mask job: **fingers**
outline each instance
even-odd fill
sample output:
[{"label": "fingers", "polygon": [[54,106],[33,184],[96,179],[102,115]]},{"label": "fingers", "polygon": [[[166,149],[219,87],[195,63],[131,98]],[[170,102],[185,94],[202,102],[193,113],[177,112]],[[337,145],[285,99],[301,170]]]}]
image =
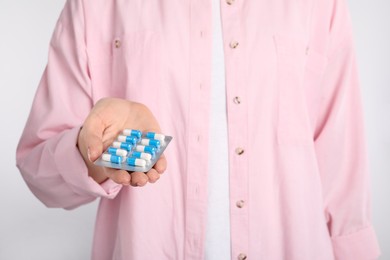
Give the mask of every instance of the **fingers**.
[{"label": "fingers", "polygon": [[130,175],[127,171],[123,170],[119,170],[110,168],[105,168],[105,173],[110,179],[119,184],[126,185],[130,185],[132,179]]},{"label": "fingers", "polygon": [[148,176],[143,172],[132,172],[131,175],[131,185],[134,186],[144,186],[148,181]]},{"label": "fingers", "polygon": [[145,173],[141,172],[134,172],[130,173],[124,170],[113,169],[111,168],[106,168],[106,174],[110,179],[119,184],[126,185],[131,185],[135,187],[139,186],[140,187],[145,186],[149,180],[149,176],[155,183],[159,177],[157,172],[152,172],[148,177]]},{"label": "fingers", "polygon": [[150,183],[154,183],[160,178],[160,174],[164,172],[166,170],[167,164],[165,157],[165,156],[162,155],[156,163],[155,166],[146,173],[136,172],[134,172],[130,175],[132,175],[132,180],[131,182],[133,186],[143,186],[149,181]]},{"label": "fingers", "polygon": [[147,182],[154,183],[160,178],[160,174],[153,168],[150,170],[145,174],[144,172],[132,172],[131,175],[131,185],[134,186],[143,186],[147,184]]},{"label": "fingers", "polygon": [[139,187],[146,186],[147,182],[154,183],[160,178],[160,174],[164,172],[166,168],[166,160],[164,156],[163,156],[157,161],[156,165],[145,174],[144,172],[134,172],[130,173],[124,170],[119,170],[110,168],[106,168],[105,172],[106,172],[107,177],[111,178],[115,182],[119,184],[126,185],[131,185],[135,187]]},{"label": "fingers", "polygon": [[148,178],[150,183],[154,183],[160,178],[160,174],[153,168],[150,170],[148,170],[150,171],[146,173],[148,174],[146,174]]},{"label": "fingers", "polygon": [[153,168],[160,174],[161,174],[166,170],[167,166],[167,161],[164,155],[163,153],[157,161]]}]

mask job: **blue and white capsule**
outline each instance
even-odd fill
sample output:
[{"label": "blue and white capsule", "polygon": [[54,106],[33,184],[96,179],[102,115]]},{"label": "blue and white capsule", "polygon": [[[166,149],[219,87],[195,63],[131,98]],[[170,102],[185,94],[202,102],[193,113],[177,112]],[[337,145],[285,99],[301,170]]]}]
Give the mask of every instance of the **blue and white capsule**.
[{"label": "blue and white capsule", "polygon": [[141,152],[135,151],[133,151],[131,155],[133,157],[134,157],[146,160],[146,161],[150,161],[152,159],[152,155],[148,153]]},{"label": "blue and white capsule", "polygon": [[151,154],[153,156],[155,155],[156,149],[156,148],[151,146],[137,145],[135,149],[136,151],[141,152],[145,152]]},{"label": "blue and white capsule", "polygon": [[138,138],[134,136],[119,135],[117,138],[118,141],[133,144],[131,145],[135,145],[138,141]]},{"label": "blue and white capsule", "polygon": [[161,141],[162,143],[165,139],[165,135],[152,132],[148,132],[147,134],[146,132],[146,137],[151,139],[155,139]]},{"label": "blue and white capsule", "polygon": [[127,157],[127,164],[131,166],[135,166],[144,167],[146,166],[146,162],[145,160],[133,157],[129,157],[128,159]]},{"label": "blue and white capsule", "polygon": [[121,156],[114,155],[106,153],[105,152],[102,156],[102,160],[105,161],[118,164],[121,164],[123,159],[122,158]]},{"label": "blue and white capsule", "polygon": [[115,141],[112,144],[112,145],[114,148],[118,148],[123,149],[127,151],[131,151],[132,147],[132,144],[123,142]]},{"label": "blue and white capsule", "polygon": [[132,136],[139,138],[141,138],[142,134],[142,132],[138,130],[128,129],[124,129],[123,131],[123,135]]},{"label": "blue and white capsule", "polygon": [[113,147],[109,147],[107,151],[109,154],[114,155],[125,157],[127,156],[128,152],[127,150],[126,152],[126,150]]},{"label": "blue and white capsule", "polygon": [[155,139],[141,139],[140,145],[141,144],[147,146],[153,146],[157,148],[159,148],[161,145],[160,141]]}]

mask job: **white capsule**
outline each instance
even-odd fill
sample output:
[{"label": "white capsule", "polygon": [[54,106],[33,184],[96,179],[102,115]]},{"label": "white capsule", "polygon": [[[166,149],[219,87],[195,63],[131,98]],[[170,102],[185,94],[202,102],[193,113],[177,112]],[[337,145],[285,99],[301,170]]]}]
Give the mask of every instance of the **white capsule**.
[{"label": "white capsule", "polygon": [[143,145],[148,146],[153,146],[157,148],[159,148],[161,144],[160,145],[160,140],[152,139],[141,139],[141,142],[139,142]]},{"label": "white capsule", "polygon": [[105,153],[102,156],[102,160],[109,162],[120,164],[122,163],[122,157],[118,156]]},{"label": "white capsule", "polygon": [[144,152],[149,153],[153,155],[155,155],[156,149],[156,148],[151,146],[137,145],[135,149],[136,151],[140,152]]},{"label": "white capsule", "polygon": [[124,129],[122,133],[125,135],[130,136],[134,136],[138,138],[141,138],[142,134],[142,132],[138,130],[128,129]]},{"label": "white capsule", "polygon": [[132,157],[131,157],[127,159],[127,164],[131,165],[132,166],[137,166],[142,167],[146,166],[146,162],[145,160]]},{"label": "white capsule", "polygon": [[119,135],[117,138],[118,141],[123,142],[129,143],[133,145],[137,143],[138,139],[137,137],[133,136]]},{"label": "white capsule", "polygon": [[118,141],[121,142],[126,142],[126,136],[122,135],[119,135],[117,138]]},{"label": "white capsule", "polygon": [[155,139],[162,141],[166,140],[165,139],[165,135],[161,134],[156,134],[155,137]]},{"label": "white capsule", "polygon": [[128,143],[118,142],[119,141],[115,141],[112,143],[112,147],[122,149],[129,151],[132,149],[132,145]]},{"label": "white capsule", "polygon": [[131,155],[131,156],[142,159],[149,161],[152,159],[152,155],[148,153],[141,152],[135,151],[133,151]]},{"label": "white capsule", "polygon": [[117,148],[111,147],[109,147],[107,151],[110,154],[119,156],[126,157],[128,152],[125,150]]},{"label": "white capsule", "polygon": [[109,154],[103,154],[102,156],[102,160],[106,161],[110,161],[111,157],[111,155]]},{"label": "white capsule", "polygon": [[162,143],[165,139],[165,135],[152,132],[148,132],[147,134],[146,132],[146,137],[152,139],[160,140]]}]

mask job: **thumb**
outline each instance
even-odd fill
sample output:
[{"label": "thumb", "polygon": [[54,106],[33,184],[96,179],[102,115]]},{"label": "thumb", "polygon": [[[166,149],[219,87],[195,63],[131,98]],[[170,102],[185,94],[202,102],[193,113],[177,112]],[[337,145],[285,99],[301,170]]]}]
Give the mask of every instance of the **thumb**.
[{"label": "thumb", "polygon": [[86,120],[84,129],[85,131],[83,136],[84,136],[85,143],[87,148],[87,153],[89,161],[93,162],[97,160],[101,155],[103,152],[103,137],[104,127],[102,123],[99,119],[92,115],[91,114],[87,120]]},{"label": "thumb", "polygon": [[95,133],[96,134],[90,134],[86,136],[87,151],[88,155],[88,159],[92,162],[96,161],[101,155],[103,152],[103,144],[101,136],[100,136]]}]

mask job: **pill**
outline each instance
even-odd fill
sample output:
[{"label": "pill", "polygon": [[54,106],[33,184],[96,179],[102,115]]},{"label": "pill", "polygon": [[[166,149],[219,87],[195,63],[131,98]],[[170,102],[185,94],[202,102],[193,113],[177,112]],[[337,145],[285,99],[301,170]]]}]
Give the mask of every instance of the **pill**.
[{"label": "pill", "polygon": [[134,136],[119,135],[117,138],[118,141],[123,142],[130,143],[134,145],[138,142],[138,138]]},{"label": "pill", "polygon": [[160,147],[160,142],[159,140],[151,139],[141,139],[141,143],[142,145],[151,146]]},{"label": "pill", "polygon": [[121,164],[122,162],[122,157],[120,156],[104,153],[102,156],[102,160],[114,163]]},{"label": "pill", "polygon": [[136,147],[136,151],[141,152],[146,152],[151,154],[154,155],[156,151],[156,148],[151,146],[137,145]]},{"label": "pill", "polygon": [[142,152],[135,151],[130,155],[133,157],[139,158],[142,159],[149,161],[151,160],[152,156],[151,154]]},{"label": "pill", "polygon": [[123,132],[124,135],[130,136],[134,136],[138,138],[141,138],[142,132],[138,130],[128,129],[124,129]]},{"label": "pill", "polygon": [[166,140],[165,139],[165,135],[152,132],[148,132],[147,134],[146,132],[146,137],[152,139],[156,139],[162,141]]},{"label": "pill", "polygon": [[128,152],[126,150],[122,149],[115,148],[113,147],[109,147],[107,151],[109,154],[114,155],[120,156],[124,157],[128,155],[127,154]]},{"label": "pill", "polygon": [[145,160],[132,157],[128,157],[130,158],[127,158],[127,164],[133,166],[138,166],[142,167],[146,166],[146,162]]},{"label": "pill", "polygon": [[122,142],[116,141],[115,140],[112,144],[112,145],[114,148],[118,148],[123,149],[129,151],[132,149],[132,145],[129,143]]}]

